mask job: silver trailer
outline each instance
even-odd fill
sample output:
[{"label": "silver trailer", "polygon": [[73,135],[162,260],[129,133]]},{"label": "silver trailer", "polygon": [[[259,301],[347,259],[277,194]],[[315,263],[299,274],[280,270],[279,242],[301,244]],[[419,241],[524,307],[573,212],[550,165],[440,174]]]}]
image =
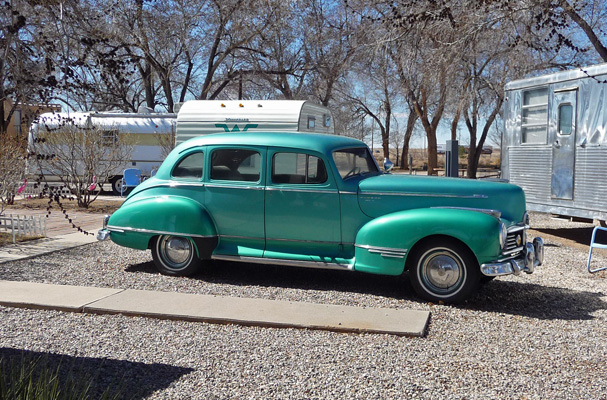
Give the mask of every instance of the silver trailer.
[{"label": "silver trailer", "polygon": [[205,134],[225,132],[269,131],[291,131],[324,133],[333,134],[334,130],[331,112],[328,108],[310,101],[290,100],[193,100],[181,104],[178,108],[176,140],[177,145],[191,138]]},{"label": "silver trailer", "polygon": [[506,101],[504,108],[505,129],[502,144],[502,177],[522,187],[526,193],[527,207],[531,210],[573,217],[579,217],[607,221],[607,186],[604,181],[607,176],[607,63],[590,67],[562,72],[509,82],[505,88]]}]

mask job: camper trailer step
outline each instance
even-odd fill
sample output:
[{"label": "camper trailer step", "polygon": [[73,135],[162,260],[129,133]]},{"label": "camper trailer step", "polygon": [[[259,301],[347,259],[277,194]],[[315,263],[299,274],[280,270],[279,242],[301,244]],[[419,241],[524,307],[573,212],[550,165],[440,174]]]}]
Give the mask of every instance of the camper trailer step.
[{"label": "camper trailer step", "polygon": [[590,273],[593,273],[604,270],[607,270],[607,266],[605,266],[593,269],[591,267],[591,261],[593,249],[597,248],[600,249],[607,249],[607,243],[595,243],[596,235],[598,231],[603,231],[607,232],[607,228],[595,227],[592,234],[590,245],[589,253],[588,257],[587,268]]}]

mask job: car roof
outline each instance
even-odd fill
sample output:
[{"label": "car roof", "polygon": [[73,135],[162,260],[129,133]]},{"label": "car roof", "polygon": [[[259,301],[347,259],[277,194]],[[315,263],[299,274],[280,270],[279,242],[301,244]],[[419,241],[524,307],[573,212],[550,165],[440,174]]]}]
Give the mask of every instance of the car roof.
[{"label": "car roof", "polygon": [[203,135],[189,140],[179,145],[180,151],[195,147],[210,145],[235,145],[266,146],[292,148],[314,151],[325,153],[338,148],[367,146],[363,142],[356,139],[343,136],[324,134],[303,133],[295,132],[240,132],[238,133],[223,133]]}]

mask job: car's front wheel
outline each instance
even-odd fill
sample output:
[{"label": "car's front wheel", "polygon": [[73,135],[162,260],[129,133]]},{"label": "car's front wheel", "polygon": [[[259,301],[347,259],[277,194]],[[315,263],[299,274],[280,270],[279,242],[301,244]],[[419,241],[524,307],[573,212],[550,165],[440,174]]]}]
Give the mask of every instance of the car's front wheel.
[{"label": "car's front wheel", "polygon": [[414,289],[419,296],[427,300],[437,302],[442,301],[446,303],[458,303],[470,296],[477,289],[480,279],[480,272],[478,264],[469,249],[456,241],[447,239],[430,240],[413,249],[409,257],[409,278]]},{"label": "car's front wheel", "polygon": [[197,256],[194,242],[189,238],[179,236],[167,235],[162,235],[155,238],[151,248],[153,259],[157,269],[163,274],[174,276],[188,276],[197,272],[200,265],[200,261]]}]

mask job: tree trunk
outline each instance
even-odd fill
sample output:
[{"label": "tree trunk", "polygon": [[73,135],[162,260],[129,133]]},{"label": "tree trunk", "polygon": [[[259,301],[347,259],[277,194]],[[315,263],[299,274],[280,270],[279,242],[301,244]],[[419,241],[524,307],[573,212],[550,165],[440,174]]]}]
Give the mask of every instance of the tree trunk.
[{"label": "tree trunk", "polygon": [[[468,155],[467,175],[469,179],[477,179],[477,172],[483,147],[490,128],[496,118],[503,103],[503,98],[501,95],[496,103],[494,108],[491,114],[485,123],[477,146],[476,139],[477,135],[476,130],[476,124],[474,124],[474,132],[470,129],[470,149]],[[469,129],[473,126],[467,122]]]},{"label": "tree trunk", "polygon": [[417,120],[417,114],[410,109],[409,115],[407,119],[407,126],[404,139],[401,160],[401,166],[404,170],[409,168],[408,161],[408,156],[411,138],[414,130],[415,124]]},{"label": "tree trunk", "polygon": [[604,62],[607,62],[607,47],[605,47],[601,41],[587,21],[583,19],[569,3],[565,0],[561,0],[560,4],[566,14],[581,28],[588,39]]}]

